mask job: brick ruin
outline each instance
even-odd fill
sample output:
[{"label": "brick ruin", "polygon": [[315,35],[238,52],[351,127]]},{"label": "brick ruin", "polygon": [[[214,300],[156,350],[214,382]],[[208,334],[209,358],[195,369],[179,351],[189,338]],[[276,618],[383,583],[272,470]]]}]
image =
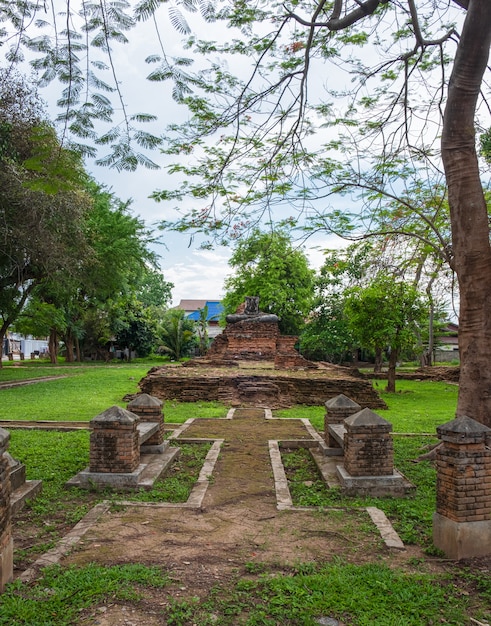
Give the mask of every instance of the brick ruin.
[{"label": "brick ruin", "polygon": [[128,409],[115,405],[99,414],[90,421],[90,437],[89,466],[66,482],[67,487],[89,488],[108,487],[125,490],[144,489],[151,489],[156,481],[166,470],[171,463],[180,453],[180,449],[175,446],[171,448],[168,441],[164,439],[164,418],[162,401],[146,394],[141,394],[128,404]]},{"label": "brick ruin", "polygon": [[435,546],[443,551],[449,558],[460,559],[491,555],[491,429],[467,416],[461,416],[437,428],[437,433],[442,443],[437,452],[437,503],[433,521],[433,539]]},{"label": "brick ruin", "polygon": [[336,465],[336,471],[342,491],[348,495],[357,495],[379,497],[402,497],[414,491],[414,487],[394,466],[394,454],[391,424],[368,408],[360,409],[359,405],[342,394],[325,403],[324,437],[325,443],[323,449],[325,456],[342,457],[342,463]]},{"label": "brick ruin", "polygon": [[351,369],[324,363],[315,363],[307,360],[299,354],[295,348],[298,337],[281,335],[276,315],[262,313],[258,310],[257,299],[252,298],[235,314],[227,316],[227,324],[223,332],[215,338],[205,357],[198,357],[180,366],[166,366],[153,368],[139,383],[141,392],[165,400],[175,399],[188,402],[201,401],[219,401],[233,407],[253,404],[258,407],[285,408],[298,404],[321,405],[328,399],[342,393],[354,399],[358,404],[372,408],[386,408],[384,401],[378,396],[371,383],[354,374]]},{"label": "brick ruin", "polygon": [[0,428],[0,594],[4,589],[6,584],[12,580],[13,576],[13,545],[11,521],[11,513],[10,500],[11,490],[9,462],[7,452],[10,438],[10,434],[5,430]]}]

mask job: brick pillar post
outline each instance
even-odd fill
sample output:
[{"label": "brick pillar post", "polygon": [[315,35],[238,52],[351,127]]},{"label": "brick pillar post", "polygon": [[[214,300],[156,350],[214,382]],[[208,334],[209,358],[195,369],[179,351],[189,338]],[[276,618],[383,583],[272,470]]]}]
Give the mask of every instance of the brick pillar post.
[{"label": "brick pillar post", "polygon": [[435,546],[443,551],[449,558],[460,559],[484,556],[491,554],[491,452],[488,447],[491,442],[491,429],[484,425],[466,416],[461,416],[437,428],[437,434],[443,443],[437,451],[437,493],[436,512],[433,519],[433,539]]},{"label": "brick pillar post", "polygon": [[0,427],[0,594],[4,589],[6,584],[12,580],[13,576],[13,543],[11,521],[11,517],[10,496],[11,492],[9,460],[7,455],[7,451],[9,444],[10,434],[5,430]]},{"label": "brick pillar post", "polygon": [[139,434],[137,428],[139,420],[138,416],[118,406],[113,406],[97,416],[90,421],[90,472],[97,473],[132,473],[138,468],[140,461]]},{"label": "brick pillar post", "polygon": [[146,422],[157,423],[159,427],[157,431],[147,439],[141,450],[142,453],[147,452],[161,452],[162,445],[164,441],[164,426],[163,403],[160,399],[145,393],[139,395],[127,405],[127,409],[138,416],[141,422]]},{"label": "brick pillar post", "polygon": [[343,394],[339,394],[325,402],[324,431],[324,438],[327,445],[331,448],[341,447],[340,446],[336,439],[329,434],[329,425],[333,425],[342,424],[346,418],[361,410],[361,406]]},{"label": "brick pillar post", "polygon": [[344,438],[344,468],[352,476],[385,476],[392,475],[394,471],[393,456],[393,444],[391,435],[392,425],[387,421],[369,409],[365,408],[344,420],[346,431]]}]

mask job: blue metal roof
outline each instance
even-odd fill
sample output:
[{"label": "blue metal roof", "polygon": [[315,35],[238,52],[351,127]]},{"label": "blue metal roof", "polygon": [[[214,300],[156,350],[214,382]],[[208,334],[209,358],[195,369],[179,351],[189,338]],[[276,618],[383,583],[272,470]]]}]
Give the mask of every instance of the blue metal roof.
[{"label": "blue metal roof", "polygon": [[[206,305],[208,309],[207,321],[218,321],[223,310],[223,307],[220,301],[206,301]],[[199,310],[190,313],[187,318],[195,321],[199,320],[200,315]]]}]

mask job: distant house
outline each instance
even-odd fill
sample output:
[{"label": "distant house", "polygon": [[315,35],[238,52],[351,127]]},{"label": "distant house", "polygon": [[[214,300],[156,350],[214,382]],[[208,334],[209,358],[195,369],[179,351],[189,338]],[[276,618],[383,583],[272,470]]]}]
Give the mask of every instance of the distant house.
[{"label": "distant house", "polygon": [[212,338],[223,332],[218,322],[223,311],[223,306],[219,300],[182,299],[176,308],[182,309],[186,312],[186,317],[195,321],[198,321],[200,316],[200,311],[207,307],[208,311],[207,317],[208,327],[208,336]]},{"label": "distant house", "polygon": [[7,332],[1,350],[1,355],[2,359],[5,357],[13,358],[15,356],[24,358],[24,356],[34,358],[32,357],[46,356],[48,352],[48,340],[45,338],[36,338],[31,335],[23,335],[16,333]]},{"label": "distant house", "polygon": [[435,358],[436,361],[448,361],[459,360],[458,333],[458,325],[452,322],[448,322],[443,327],[436,337]]}]

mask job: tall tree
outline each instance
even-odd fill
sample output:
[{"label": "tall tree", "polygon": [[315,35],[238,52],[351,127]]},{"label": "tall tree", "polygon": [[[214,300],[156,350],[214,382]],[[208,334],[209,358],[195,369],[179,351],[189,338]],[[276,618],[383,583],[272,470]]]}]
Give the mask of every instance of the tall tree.
[{"label": "tall tree", "polygon": [[28,300],[43,282],[51,280],[58,275],[68,279],[77,273],[81,257],[85,255],[87,248],[82,225],[91,202],[83,188],[84,173],[79,156],[61,147],[54,130],[45,118],[35,90],[21,76],[0,72],[0,235],[2,243],[0,250],[0,343],[11,324],[16,320]]},{"label": "tall tree", "polygon": [[[457,415],[465,414],[491,426],[491,371],[485,366],[491,347],[491,253],[488,215],[480,175],[475,136],[477,108],[487,66],[491,39],[491,3],[480,0],[364,0],[337,0],[331,2],[274,3],[256,2],[253,8],[242,2],[229,2],[222,13],[232,27],[243,28],[248,35],[212,49],[223,54],[253,55],[254,68],[243,81],[221,66],[212,98],[199,93],[189,98],[194,120],[174,136],[173,153],[189,149],[199,139],[202,150],[196,160],[178,164],[175,169],[186,178],[186,189],[179,189],[207,199],[204,207],[197,206],[177,221],[176,228],[197,227],[224,240],[238,228],[248,228],[283,204],[290,215],[297,206],[296,220],[303,218],[308,208],[316,217],[324,215],[324,229],[337,228],[344,209],[327,210],[321,201],[339,185],[337,164],[333,152],[332,132],[350,134],[351,145],[338,141],[347,161],[382,178],[390,171],[393,160],[424,166],[444,167],[452,233],[450,261],[459,281],[460,299],[459,343],[461,358],[461,374]],[[313,139],[319,120],[325,122],[326,148],[320,150]],[[202,137],[228,127],[231,131],[207,147]],[[319,97],[319,76],[326,77],[327,97]],[[489,128],[489,116],[482,106],[478,123]],[[195,40],[196,49],[209,53],[210,44]],[[169,199],[174,195],[166,191],[156,198]],[[316,172],[322,175],[322,185],[316,185]]]},{"label": "tall tree", "polygon": [[249,237],[238,242],[228,263],[236,272],[225,280],[225,295],[222,302],[226,314],[235,312],[238,306],[244,302],[246,296],[259,296],[260,309],[265,312],[273,313],[279,316],[279,326],[282,333],[294,335],[299,334],[311,309],[313,294],[313,284],[314,272],[309,267],[308,260],[303,251],[295,247],[286,231],[278,230],[267,232],[255,230]]},{"label": "tall tree", "polygon": [[401,281],[395,281],[393,276],[380,275],[366,287],[353,287],[347,292],[344,306],[349,326],[362,347],[370,347],[376,352],[386,348],[390,350],[389,359],[387,391],[395,393],[396,366],[402,350],[415,347],[417,334],[416,330],[426,319],[426,308],[421,297],[415,289],[410,285]]},{"label": "tall tree", "polygon": [[491,345],[491,253],[488,212],[481,184],[476,148],[475,127],[475,114],[484,74],[487,66],[491,41],[491,3],[474,0],[457,0],[467,11],[449,82],[442,137],[442,156],[448,188],[452,231],[453,265],[457,275],[460,289],[459,346],[461,369],[457,414],[469,416],[491,426],[491,398],[488,390],[491,384],[491,373],[487,367]]},{"label": "tall tree", "polygon": [[376,275],[377,267],[372,262],[375,257],[370,243],[362,242],[357,244],[353,244],[342,250],[326,251],[324,263],[316,274],[314,285],[315,295],[310,316],[300,338],[300,351],[309,358],[339,363],[347,360],[351,360],[354,341],[344,310],[345,293],[350,287],[362,285],[368,281],[371,274]]},{"label": "tall tree", "polygon": [[[457,415],[465,414],[491,425],[491,372],[484,365],[491,350],[490,311],[491,256],[488,220],[479,171],[475,141],[476,113],[491,42],[491,3],[481,0],[313,0],[282,2],[226,0],[216,13],[202,0],[172,3],[171,21],[184,33],[188,31],[177,6],[203,7],[207,19],[218,17],[233,29],[223,45],[191,38],[187,45],[213,59],[211,67],[192,77],[189,58],[169,59],[160,48],[147,60],[158,65],[150,80],[174,80],[176,99],[189,105],[192,117],[178,133],[168,151],[186,157],[173,168],[186,181],[183,190],[156,192],[156,199],[173,199],[189,192],[193,198],[193,210],[177,221],[176,228],[197,228],[226,239],[239,230],[255,226],[267,215],[269,221],[275,212],[301,219],[308,208],[315,213],[324,212],[322,188],[315,187],[315,173],[336,170],[330,147],[320,151],[314,140],[321,126],[338,131],[343,125],[357,144],[345,159],[382,174],[394,156],[409,162],[443,164],[448,188],[452,236],[452,261],[460,286],[460,348],[462,363]],[[82,68],[87,47],[105,53],[115,76],[113,45],[126,39],[126,32],[141,20],[152,18],[165,2],[141,2],[132,13],[128,2],[94,2],[75,18],[73,5],[67,5],[69,28],[58,29],[55,43],[45,37],[28,37],[23,25],[47,23],[34,18],[45,5],[18,0],[1,5],[5,24],[12,26],[17,39],[5,28],[2,39],[12,38],[8,61],[20,59],[23,42],[40,53],[35,65],[44,71],[43,81],[59,76],[66,87],[60,100],[65,107],[66,128],[95,141],[95,118],[110,119],[115,108],[127,112],[119,81],[110,84]],[[103,163],[132,170],[143,159],[126,148],[132,136],[139,145],[156,145],[149,133],[137,134],[132,124],[150,117],[125,114],[125,123],[98,140],[113,148]],[[112,107],[108,97],[113,90],[120,99],[120,107]],[[82,40],[74,25],[78,19],[87,38]],[[241,54],[245,63],[230,61],[233,54]],[[107,91],[94,98],[93,85]],[[329,89],[326,97],[319,96],[324,81]],[[99,58],[86,67],[105,67]],[[230,67],[238,68],[242,76],[232,75]],[[244,69],[251,59],[254,65],[249,73]],[[189,158],[196,146],[197,161]],[[326,129],[326,145],[332,139]],[[225,54],[224,64],[217,58]],[[441,137],[441,152],[436,148]],[[481,127],[489,128],[489,119]]]}]

